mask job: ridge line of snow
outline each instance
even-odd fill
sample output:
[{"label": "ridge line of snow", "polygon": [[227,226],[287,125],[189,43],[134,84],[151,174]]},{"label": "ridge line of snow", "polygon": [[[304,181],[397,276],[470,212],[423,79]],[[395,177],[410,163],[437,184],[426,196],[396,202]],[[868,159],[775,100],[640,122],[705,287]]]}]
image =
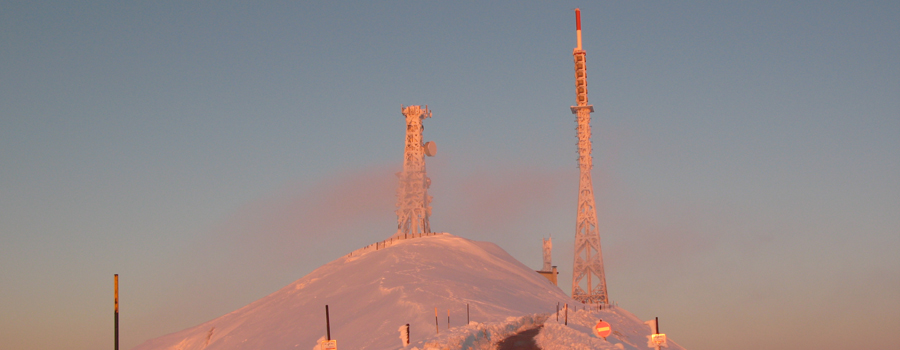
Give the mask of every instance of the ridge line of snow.
[{"label": "ridge line of snow", "polygon": [[344,256],[345,257],[357,257],[369,252],[386,248],[402,241],[419,238],[436,236],[441,235],[449,235],[449,233],[441,232],[431,232],[425,233],[392,237],[386,240],[374,243],[355,250]]}]

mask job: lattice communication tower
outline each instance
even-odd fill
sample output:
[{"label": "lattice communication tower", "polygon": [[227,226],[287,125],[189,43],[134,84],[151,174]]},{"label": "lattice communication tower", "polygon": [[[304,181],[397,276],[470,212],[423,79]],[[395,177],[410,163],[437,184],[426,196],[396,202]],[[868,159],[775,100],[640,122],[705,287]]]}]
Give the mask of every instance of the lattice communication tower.
[{"label": "lattice communication tower", "polygon": [[593,106],[588,103],[588,96],[585,59],[586,53],[582,48],[580,9],[576,9],[576,25],[577,47],[573,50],[576,84],[576,99],[577,105],[570,107],[572,113],[576,114],[578,146],[578,162],[580,173],[576,224],[575,249],[573,272],[572,296],[575,300],[584,303],[608,305],[609,303],[599,235],[591,175],[592,167],[590,113],[594,112]]},{"label": "lattice communication tower", "polygon": [[434,142],[423,143],[423,120],[432,116],[431,111],[418,105],[401,107],[401,110],[406,119],[407,124],[404,157],[403,171],[397,174],[399,181],[397,201],[398,230],[395,236],[411,235],[431,232],[429,221],[431,210],[430,204],[433,197],[428,195],[427,190],[432,182],[426,173],[424,156],[434,156],[436,149]]}]

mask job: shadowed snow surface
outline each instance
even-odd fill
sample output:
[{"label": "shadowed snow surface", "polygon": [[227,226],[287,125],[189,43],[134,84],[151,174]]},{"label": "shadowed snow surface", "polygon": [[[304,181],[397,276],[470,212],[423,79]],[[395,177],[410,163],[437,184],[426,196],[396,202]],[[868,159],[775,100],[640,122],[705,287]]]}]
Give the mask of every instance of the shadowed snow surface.
[{"label": "shadowed snow surface", "polygon": [[[341,349],[402,349],[397,327],[410,323],[411,348],[459,348],[476,343],[483,344],[472,348],[489,348],[493,343],[527,325],[515,323],[527,318],[530,328],[536,320],[542,321],[555,311],[558,302],[573,305],[573,301],[558,288],[492,243],[474,241],[447,234],[406,240],[382,249],[351,257],[345,256],[325,265],[276,292],[233,312],[194,327],[147,341],[134,350],[190,350],[313,349],[326,336],[324,306],[329,304],[332,337]],[[569,327],[562,331],[573,331],[579,335],[538,335],[537,340],[583,341],[593,336]],[[628,321],[636,329],[641,326],[640,321],[628,314]],[[469,307],[472,324],[466,326],[466,303]],[[438,311],[439,335],[435,332],[435,307]],[[506,330],[506,335],[487,330]]]}]

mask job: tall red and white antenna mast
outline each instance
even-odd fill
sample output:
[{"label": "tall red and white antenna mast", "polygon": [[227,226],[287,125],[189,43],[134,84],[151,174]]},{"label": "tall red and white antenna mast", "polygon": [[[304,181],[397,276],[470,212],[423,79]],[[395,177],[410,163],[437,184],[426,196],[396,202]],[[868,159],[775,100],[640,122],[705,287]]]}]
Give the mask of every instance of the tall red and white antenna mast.
[{"label": "tall red and white antenna mast", "polygon": [[582,48],[582,41],[580,9],[575,9],[577,46],[573,51],[576,85],[576,99],[577,105],[571,107],[572,114],[576,114],[578,146],[578,161],[580,172],[579,189],[577,211],[572,293],[572,297],[579,302],[605,305],[609,303],[599,235],[598,230],[596,210],[591,175],[592,167],[590,113],[594,112],[593,106],[588,103],[588,96],[585,59],[586,53]]}]

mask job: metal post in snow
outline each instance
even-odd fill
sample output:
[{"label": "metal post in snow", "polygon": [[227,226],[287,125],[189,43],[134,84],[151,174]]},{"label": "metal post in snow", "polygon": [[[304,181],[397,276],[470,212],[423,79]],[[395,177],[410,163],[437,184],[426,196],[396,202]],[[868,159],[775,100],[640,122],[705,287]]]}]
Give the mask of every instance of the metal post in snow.
[{"label": "metal post in snow", "polygon": [[327,340],[331,341],[330,332],[330,323],[329,310],[329,306],[327,305],[325,305],[326,315],[326,326],[327,336]]},{"label": "metal post in snow", "polygon": [[[656,334],[659,334],[659,324],[658,317],[655,317],[655,322]],[[657,344],[657,350],[660,350],[660,346],[661,345]]]},{"label": "metal post in snow", "polygon": [[119,313],[118,290],[118,274],[114,274],[114,293],[115,301],[114,324],[114,328],[115,350],[119,350]]},{"label": "metal post in snow", "polygon": [[469,318],[469,305],[468,303],[466,304],[467,310],[467,326],[470,323]]}]

